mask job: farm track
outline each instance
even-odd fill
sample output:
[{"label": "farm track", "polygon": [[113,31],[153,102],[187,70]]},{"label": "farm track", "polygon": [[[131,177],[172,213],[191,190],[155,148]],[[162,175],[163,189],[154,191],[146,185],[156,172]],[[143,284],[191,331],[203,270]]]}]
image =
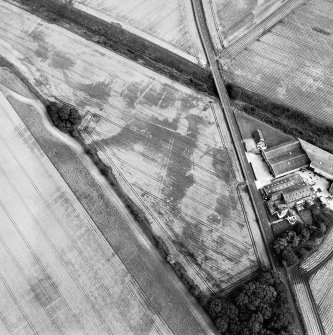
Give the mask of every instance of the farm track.
[{"label": "farm track", "polygon": [[[276,11],[266,18],[247,33],[233,43],[227,46],[227,50],[231,55],[233,57],[237,56],[245,47],[255,40],[267,30],[269,29],[280,20],[286,16],[293,10],[298,6],[304,2],[304,0],[290,0],[285,4],[281,5]],[[275,4],[273,2],[272,6]]]},{"label": "farm track", "polygon": [[[271,11],[276,4],[276,2],[272,2],[268,5],[260,7],[260,12],[256,11],[255,21],[260,23],[254,25],[250,30],[244,33],[239,37],[237,37],[237,30],[228,36],[224,40],[219,32],[219,27],[223,24],[219,24],[220,20],[212,2],[214,0],[209,0],[209,10],[213,19],[214,25],[209,29],[215,29],[215,34],[219,38],[220,46],[215,46],[216,48],[224,46],[227,54],[231,57],[235,57],[249,44],[255,40],[267,30],[271,28],[274,24],[283,18],[303,2],[305,0],[290,0],[282,4],[266,18],[264,17],[267,12]],[[234,27],[229,29],[235,30],[237,26],[235,23]],[[243,27],[239,27],[239,31],[245,28]]]}]

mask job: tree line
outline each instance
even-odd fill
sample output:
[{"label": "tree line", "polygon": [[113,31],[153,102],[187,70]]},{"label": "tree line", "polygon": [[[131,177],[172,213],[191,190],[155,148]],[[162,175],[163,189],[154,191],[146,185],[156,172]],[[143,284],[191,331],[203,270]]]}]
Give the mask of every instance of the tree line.
[{"label": "tree line", "polygon": [[262,270],[255,279],[236,290],[227,297],[224,297],[218,294],[214,295],[207,304],[205,308],[207,312],[214,322],[220,334],[227,335],[292,335],[293,314],[289,306],[284,285],[278,275],[269,270]]},{"label": "tree line", "polygon": [[273,249],[279,260],[283,264],[288,267],[292,267],[297,265],[304,260],[315,250],[316,250],[322,241],[324,236],[329,232],[332,227],[333,219],[333,211],[324,205],[314,204],[310,208],[312,219],[312,224],[306,224],[298,221],[291,229],[289,229],[276,238],[273,244]]}]

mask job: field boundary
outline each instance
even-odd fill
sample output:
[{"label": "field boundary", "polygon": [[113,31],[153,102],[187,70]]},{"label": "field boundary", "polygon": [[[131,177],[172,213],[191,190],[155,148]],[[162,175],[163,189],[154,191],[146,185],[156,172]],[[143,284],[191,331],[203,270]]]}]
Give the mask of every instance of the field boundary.
[{"label": "field boundary", "polygon": [[204,68],[142,37],[125,30],[116,24],[109,23],[90,14],[74,7],[68,7],[50,0],[48,5],[44,4],[45,0],[38,0],[33,2],[29,0],[4,0],[18,7],[53,24],[56,24],[84,38],[100,45],[117,53],[126,58],[139,63],[148,68],[182,84],[191,88],[207,94],[213,96],[217,95],[211,72],[208,67]]},{"label": "field boundary", "polygon": [[227,84],[227,90],[229,95],[236,103],[239,110],[259,120],[264,122],[273,127],[280,130],[289,135],[300,138],[333,154],[333,127],[321,123],[316,119],[300,111],[279,102],[269,99],[263,95],[249,90],[229,81]]}]

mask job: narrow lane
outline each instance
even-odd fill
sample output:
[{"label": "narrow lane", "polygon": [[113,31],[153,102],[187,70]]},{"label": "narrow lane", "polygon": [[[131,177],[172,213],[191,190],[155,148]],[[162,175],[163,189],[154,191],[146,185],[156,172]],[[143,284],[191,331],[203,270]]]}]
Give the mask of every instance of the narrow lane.
[{"label": "narrow lane", "polygon": [[201,0],[192,0],[192,4],[195,15],[196,22],[198,27],[204,48],[213,76],[224,113],[242,170],[257,217],[268,256],[272,269],[278,272],[281,276],[286,287],[289,303],[294,313],[295,319],[295,325],[297,334],[303,334],[302,328],[298,316],[297,311],[290,286],[283,269],[277,266],[271,252],[270,246],[274,240],[274,236],[269,224],[265,208],[263,202],[257,189],[253,178],[252,173],[244,151],[239,130],[230,102],[228,94],[226,90],[223,78],[219,68],[218,60],[210,36],[206,22],[203,6]]}]

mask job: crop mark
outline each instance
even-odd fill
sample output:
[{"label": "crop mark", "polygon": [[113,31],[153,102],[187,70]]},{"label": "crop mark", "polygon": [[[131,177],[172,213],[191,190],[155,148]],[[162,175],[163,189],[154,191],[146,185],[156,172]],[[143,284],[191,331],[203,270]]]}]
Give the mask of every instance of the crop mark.
[{"label": "crop mark", "polygon": [[159,101],[157,105],[157,108],[160,108],[160,105],[162,101],[166,94],[166,91],[165,91]]},{"label": "crop mark", "polygon": [[160,193],[164,183],[164,181],[168,167],[173,148],[174,141],[174,137],[173,136],[170,140],[169,146],[168,146],[166,155],[165,156],[165,161],[163,162],[162,173],[161,171],[160,181],[158,185],[157,186],[158,191],[156,192]]},{"label": "crop mark", "polygon": [[56,50],[54,50],[52,54],[51,65],[51,66],[60,70],[68,70],[75,66],[76,62],[71,58],[64,53],[60,51]]},{"label": "crop mark", "polygon": [[146,89],[145,89],[134,103],[134,106],[137,106],[139,102],[148,92],[153,86],[154,85],[154,81],[150,83]]}]

